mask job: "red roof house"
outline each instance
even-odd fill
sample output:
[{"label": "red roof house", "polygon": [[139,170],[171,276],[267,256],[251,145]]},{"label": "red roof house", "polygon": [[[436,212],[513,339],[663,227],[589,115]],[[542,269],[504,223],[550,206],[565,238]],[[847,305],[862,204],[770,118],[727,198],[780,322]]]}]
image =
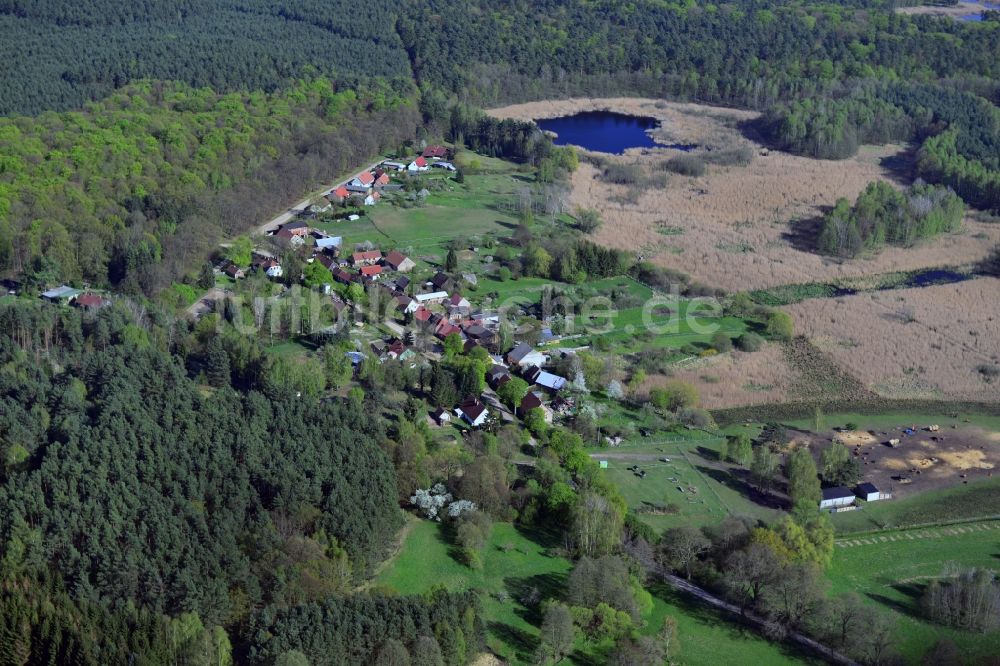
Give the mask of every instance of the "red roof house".
[{"label": "red roof house", "polygon": [[375,263],[381,259],[382,255],[380,250],[369,250],[371,251],[356,252],[352,254],[352,264],[356,266],[359,265],[366,265]]},{"label": "red roof house", "polygon": [[445,158],[447,155],[447,150],[444,146],[437,145],[427,146],[421,155],[426,158]]},{"label": "red roof house", "polygon": [[109,304],[109,301],[107,301],[98,295],[93,293],[86,293],[77,297],[73,303],[77,307],[83,308],[87,310],[97,310]]},{"label": "red roof house", "polygon": [[374,278],[378,276],[382,271],[382,267],[378,265],[367,265],[369,266],[364,266],[359,269],[359,273],[364,277],[369,278]]}]

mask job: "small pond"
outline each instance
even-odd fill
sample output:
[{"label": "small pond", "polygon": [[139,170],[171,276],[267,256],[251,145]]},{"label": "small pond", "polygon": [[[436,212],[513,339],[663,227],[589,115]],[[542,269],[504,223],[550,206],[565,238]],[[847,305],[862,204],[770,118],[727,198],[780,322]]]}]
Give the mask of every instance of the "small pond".
[{"label": "small pond", "polygon": [[695,145],[677,144],[667,145],[656,142],[648,132],[658,127],[660,122],[650,117],[636,116],[607,111],[586,111],[567,116],[536,120],[536,124],[542,129],[556,134],[555,145],[577,145],[590,151],[614,154],[622,154],[626,150],[632,148],[643,148],[662,147],[688,151],[694,149]]},{"label": "small pond", "polygon": [[[1000,10],[1000,4],[983,0],[972,0],[973,4],[980,5],[985,10]],[[982,21],[982,12],[977,12],[960,16],[958,20],[965,21],[970,21],[977,22]]]}]

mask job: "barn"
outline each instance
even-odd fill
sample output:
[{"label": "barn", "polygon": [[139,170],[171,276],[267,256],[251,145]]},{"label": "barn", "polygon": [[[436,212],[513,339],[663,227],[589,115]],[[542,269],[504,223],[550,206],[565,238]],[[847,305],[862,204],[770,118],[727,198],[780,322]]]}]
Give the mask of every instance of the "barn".
[{"label": "barn", "polygon": [[822,489],[822,498],[819,505],[819,509],[833,509],[842,507],[852,505],[855,499],[855,493],[846,487],[832,487]]},{"label": "barn", "polygon": [[867,502],[876,501],[883,499],[883,495],[879,489],[873,484],[869,482],[865,482],[858,485],[855,490],[856,495]]}]

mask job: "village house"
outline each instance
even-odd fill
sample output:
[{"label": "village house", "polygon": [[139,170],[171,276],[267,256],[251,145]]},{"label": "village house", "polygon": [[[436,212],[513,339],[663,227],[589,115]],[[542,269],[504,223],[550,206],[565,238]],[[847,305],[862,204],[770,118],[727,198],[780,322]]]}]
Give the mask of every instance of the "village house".
[{"label": "village house", "polygon": [[387,287],[398,295],[403,293],[409,285],[410,281],[408,277],[402,275],[398,275],[392,280],[386,283]]},{"label": "village house", "polygon": [[442,426],[451,421],[451,417],[450,413],[442,408],[438,408],[431,412],[431,417],[438,426]]},{"label": "village house", "polygon": [[366,171],[357,175],[348,183],[348,187],[369,188],[374,184],[375,176],[370,172]]},{"label": "village house", "polygon": [[381,199],[382,195],[378,192],[373,192],[366,195],[363,201],[364,205],[369,206],[376,205]]},{"label": "village house", "polygon": [[359,270],[359,274],[364,278],[370,280],[377,280],[382,271],[382,267],[378,265],[367,265],[361,267]]},{"label": "village house", "polygon": [[350,193],[348,189],[343,185],[341,185],[331,191],[327,198],[334,203],[342,203],[349,197]]},{"label": "village house", "polygon": [[381,251],[374,249],[373,250],[353,252],[351,259],[352,266],[365,266],[377,263],[382,257]]},{"label": "village house", "polygon": [[457,171],[456,167],[452,163],[445,161],[439,161],[431,164],[432,167],[445,169],[445,170],[453,172]]},{"label": "village house", "polygon": [[855,494],[850,489],[843,487],[822,488],[822,498],[819,504],[819,509],[835,509],[852,505],[855,499]]},{"label": "village house", "polygon": [[317,254],[313,259],[318,262],[333,273],[335,268],[339,268],[339,261],[334,257],[325,253]]},{"label": "village house", "polygon": [[424,305],[444,302],[448,297],[448,293],[445,291],[436,291],[438,292],[433,292],[421,294],[417,294],[415,297],[419,304]]},{"label": "village house", "polygon": [[223,270],[224,274],[233,279],[236,280],[245,278],[246,274],[243,269],[230,262],[225,267]]},{"label": "village house", "polygon": [[383,169],[377,169],[374,175],[373,185],[377,187],[381,187],[386,185],[390,183],[390,178],[387,172]]},{"label": "village house", "polygon": [[305,236],[309,234],[310,228],[307,222],[300,220],[295,220],[282,226],[280,230],[286,230],[296,236]]},{"label": "village house", "polygon": [[331,299],[332,305],[336,315],[339,317],[342,313],[347,307],[347,303],[341,299],[339,295],[335,294],[331,294]]},{"label": "village house", "polygon": [[413,320],[419,325],[425,325],[430,323],[433,317],[433,313],[429,310],[421,305],[418,305],[417,309],[413,311]]},{"label": "village house", "polygon": [[439,145],[430,145],[425,148],[422,153],[422,157],[429,159],[442,159],[448,156],[448,152],[446,147]]},{"label": "village house", "polygon": [[423,156],[418,157],[407,165],[407,170],[410,172],[422,172],[428,170],[428,164],[426,160]]},{"label": "village house", "polygon": [[399,252],[394,250],[389,252],[385,257],[384,261],[387,266],[391,269],[398,272],[408,272],[415,268],[415,262],[406,256]]},{"label": "village house", "polygon": [[110,304],[111,302],[94,293],[85,293],[80,295],[71,303],[76,307],[89,311],[95,311],[103,308]]},{"label": "village house", "polygon": [[400,295],[396,297],[397,307],[398,311],[404,314],[409,314],[413,313],[418,309],[419,305],[415,300],[405,295]]},{"label": "village house", "polygon": [[433,332],[435,336],[442,340],[453,334],[461,335],[461,328],[442,318],[436,324]]},{"label": "village house", "polygon": [[495,337],[494,333],[478,323],[474,323],[463,328],[466,337],[484,346],[490,346],[494,343]]},{"label": "village house", "polygon": [[318,251],[322,251],[326,250],[335,251],[339,250],[342,244],[342,237],[338,236],[331,237],[329,236],[319,236],[315,238],[315,246]]},{"label": "village house", "polygon": [[446,274],[442,272],[438,272],[428,281],[427,285],[438,291],[447,289],[451,283],[451,278]]},{"label": "village house", "polygon": [[492,389],[497,390],[504,384],[511,379],[508,369],[506,367],[499,365],[494,365],[485,373],[485,378],[487,383]]},{"label": "village house", "polygon": [[338,266],[334,269],[330,269],[334,279],[340,283],[349,285],[355,281],[355,276]]},{"label": "village house", "polygon": [[507,353],[506,358],[508,364],[512,366],[516,365],[525,368],[532,366],[542,366],[547,360],[545,356],[540,352],[534,350],[531,346],[524,343],[518,343],[514,348]]},{"label": "village house", "polygon": [[455,317],[460,317],[467,316],[471,310],[471,306],[470,302],[459,294],[455,293],[448,298],[445,303],[450,316]]},{"label": "village house", "polygon": [[255,270],[263,271],[268,277],[275,278],[281,277],[283,274],[283,270],[279,262],[272,257],[255,257],[254,262],[254,266]]},{"label": "village house", "polygon": [[534,392],[528,392],[517,407],[516,414],[521,418],[525,418],[532,409],[541,409],[543,413],[546,422],[551,423],[553,418],[552,411],[546,407],[538,393]]},{"label": "village house", "polygon": [[485,422],[488,415],[488,410],[484,404],[475,396],[469,396],[455,409],[455,413],[472,427],[479,427]]},{"label": "village house", "polygon": [[387,169],[391,169],[397,171],[405,171],[407,164],[396,161],[385,161],[381,163],[381,166]]},{"label": "village house", "polygon": [[525,380],[532,384],[537,385],[554,392],[561,390],[567,382],[566,378],[547,372],[536,366],[531,366],[526,369],[523,374]]},{"label": "village house", "polygon": [[305,237],[301,234],[297,234],[293,231],[285,228],[282,228],[273,234],[273,237],[283,240],[293,246],[302,246],[305,242]]},{"label": "village house", "polygon": [[356,196],[363,199],[365,197],[372,191],[371,187],[363,185],[357,185],[350,183],[344,186],[345,188],[352,197]]}]

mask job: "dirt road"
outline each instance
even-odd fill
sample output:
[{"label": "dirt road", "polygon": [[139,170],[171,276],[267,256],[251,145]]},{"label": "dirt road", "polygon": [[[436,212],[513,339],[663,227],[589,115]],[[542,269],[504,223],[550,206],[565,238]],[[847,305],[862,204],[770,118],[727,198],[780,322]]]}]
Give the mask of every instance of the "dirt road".
[{"label": "dirt road", "polygon": [[[646,543],[644,548],[639,544],[631,542],[626,544],[626,550],[651,573],[659,577],[671,587],[691,595],[716,608],[738,616],[757,628],[762,628],[766,623],[764,619],[740,608],[736,605],[723,600],[692,583],[671,573],[654,559],[651,547]],[[856,662],[828,647],[796,631],[788,631],[787,639],[821,656],[830,663],[846,666],[859,666]]]}]

